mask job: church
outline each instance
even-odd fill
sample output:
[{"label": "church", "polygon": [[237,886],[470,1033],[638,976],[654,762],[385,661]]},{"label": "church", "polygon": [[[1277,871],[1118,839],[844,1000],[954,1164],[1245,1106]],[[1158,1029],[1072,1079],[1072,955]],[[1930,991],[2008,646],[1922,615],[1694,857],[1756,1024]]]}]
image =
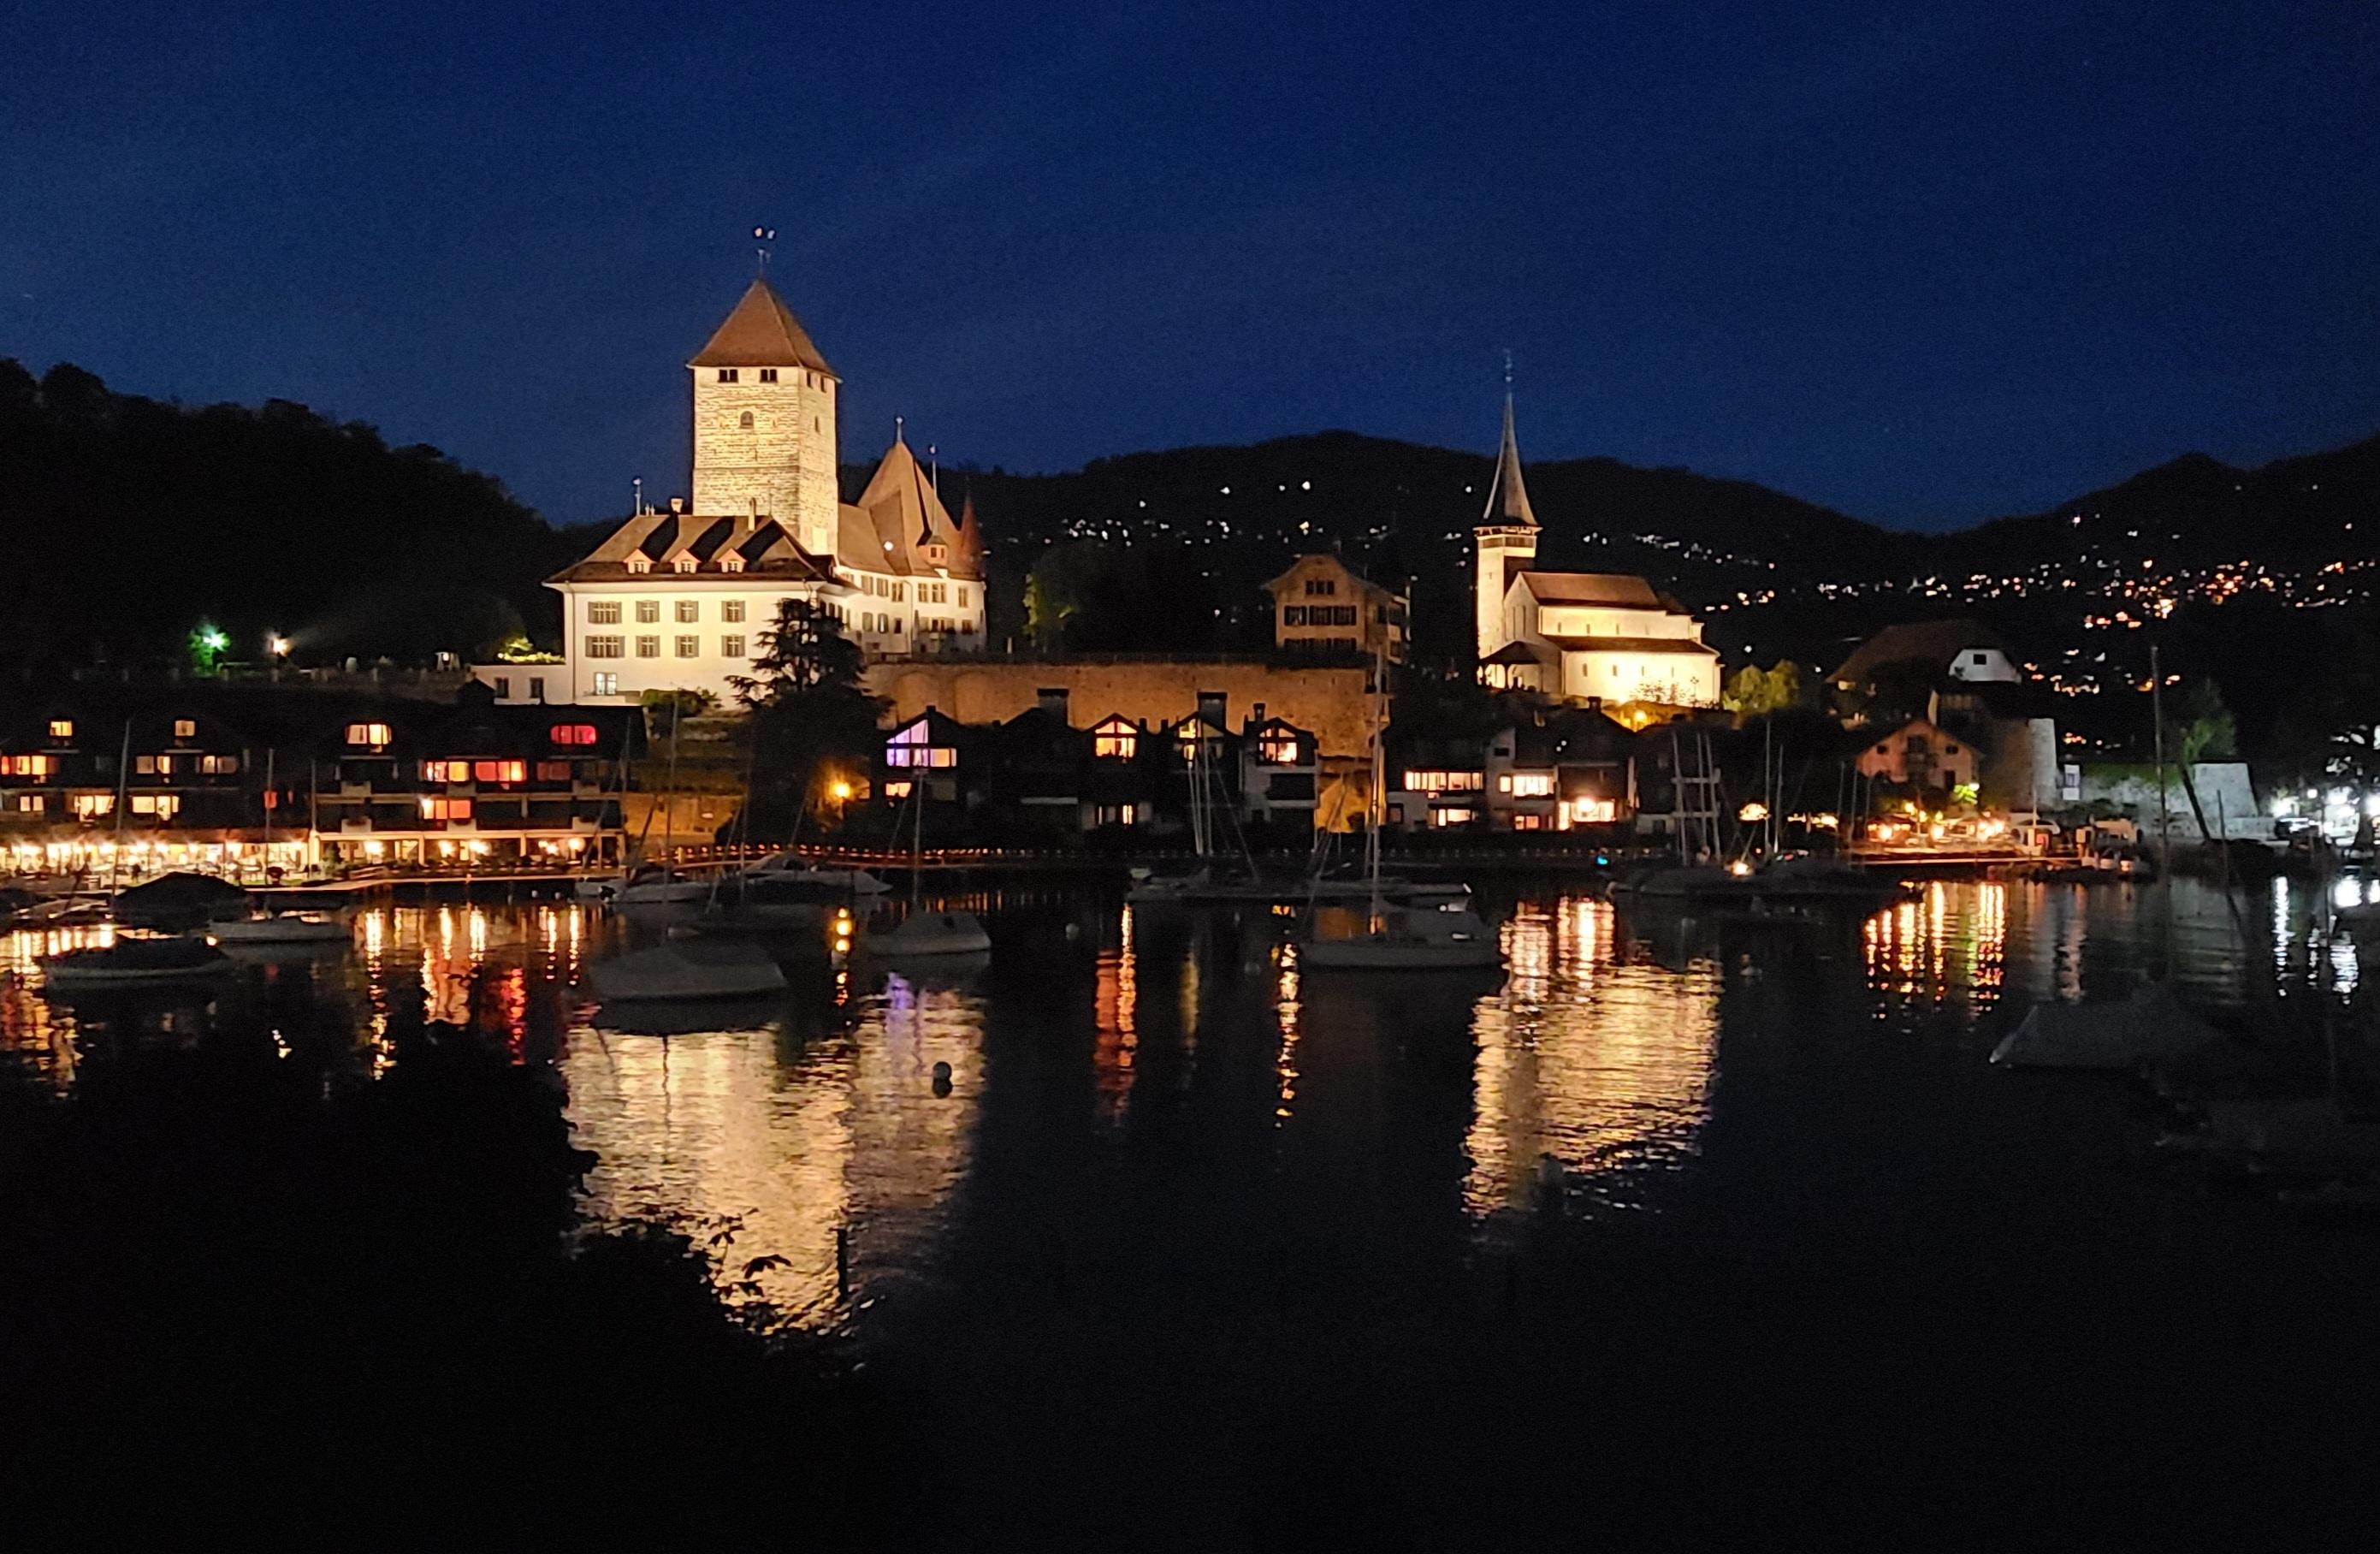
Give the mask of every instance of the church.
[{"label": "church", "polygon": [[1542,571],[1535,567],[1539,528],[1526,489],[1515,438],[1512,398],[1507,394],[1499,457],[1475,539],[1476,652],[1482,681],[1497,688],[1534,690],[1568,699],[1680,708],[1716,706],[1721,692],[1718,653],[1702,641],[1702,624],[1676,601],[1636,575]]},{"label": "church", "polygon": [[986,637],[983,545],[970,501],[954,522],[929,474],[897,433],[856,504],[840,500],[837,421],[840,379],[777,291],[759,278],[691,361],[694,444],[691,495],[632,516],[586,558],[546,581],[565,601],[561,662],[490,664],[473,670],[505,702],[634,704],[647,692],[700,690],[732,705],[731,676],[748,674],[782,599],[804,598],[833,613],[870,662],[981,652]]}]

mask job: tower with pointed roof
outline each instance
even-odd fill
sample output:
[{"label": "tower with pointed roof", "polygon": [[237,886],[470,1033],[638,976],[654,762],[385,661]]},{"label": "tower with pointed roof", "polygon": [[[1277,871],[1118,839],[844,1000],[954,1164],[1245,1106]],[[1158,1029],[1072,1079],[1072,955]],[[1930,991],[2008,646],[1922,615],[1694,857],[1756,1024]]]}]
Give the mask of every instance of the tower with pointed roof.
[{"label": "tower with pointed roof", "polygon": [[1475,604],[1477,657],[1484,662],[1512,637],[1506,622],[1505,601],[1512,577],[1532,566],[1536,554],[1538,526],[1526,491],[1516,443],[1512,396],[1508,387],[1504,403],[1501,443],[1484,512],[1475,529],[1476,562]]},{"label": "tower with pointed roof", "polygon": [[727,318],[688,364],[694,378],[694,443],[692,509],[697,516],[774,519],[806,551],[819,556],[833,555],[839,520],[836,408],[840,381],[793,312],[765,279],[756,277]]}]

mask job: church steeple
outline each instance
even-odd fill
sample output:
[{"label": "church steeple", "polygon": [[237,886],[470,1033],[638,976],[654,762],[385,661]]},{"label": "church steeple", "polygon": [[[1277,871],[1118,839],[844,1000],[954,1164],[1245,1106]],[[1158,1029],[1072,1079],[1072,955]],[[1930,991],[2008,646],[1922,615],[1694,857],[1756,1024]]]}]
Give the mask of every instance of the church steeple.
[{"label": "church steeple", "polygon": [[1525,487],[1515,434],[1513,396],[1508,386],[1504,401],[1501,443],[1486,507],[1481,521],[1482,525],[1524,525],[1535,528],[1537,525]]},{"label": "church steeple", "polygon": [[1531,566],[1536,557],[1539,527],[1525,488],[1514,429],[1514,413],[1508,370],[1501,442],[1483,516],[1475,529],[1475,606],[1476,656],[1483,662],[1512,639],[1515,632],[1505,607],[1512,578]]}]

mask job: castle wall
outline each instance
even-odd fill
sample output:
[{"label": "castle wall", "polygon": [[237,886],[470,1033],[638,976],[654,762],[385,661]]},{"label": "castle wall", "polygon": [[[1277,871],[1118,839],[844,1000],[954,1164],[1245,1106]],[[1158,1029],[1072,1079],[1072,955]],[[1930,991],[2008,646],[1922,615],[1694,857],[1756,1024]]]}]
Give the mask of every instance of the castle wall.
[{"label": "castle wall", "polygon": [[708,516],[757,513],[785,522],[807,551],[832,556],[838,514],[834,380],[794,367],[779,368],[779,382],[759,382],[761,368],[739,368],[737,382],[720,382],[717,369],[695,369],[692,512]]},{"label": "castle wall", "polygon": [[932,707],[963,722],[1003,722],[1035,706],[1042,689],[1064,689],[1068,694],[1068,719],[1073,727],[1087,728],[1112,713],[1151,725],[1177,721],[1196,711],[1201,692],[1222,692],[1226,725],[1236,730],[1261,703],[1265,713],[1315,733],[1324,757],[1351,758],[1367,754],[1372,704],[1365,668],[1287,666],[1257,662],[1181,660],[1137,662],[1088,660],[1049,662],[992,660],[878,663],[865,672],[868,689],[892,701],[892,721],[904,722]]}]

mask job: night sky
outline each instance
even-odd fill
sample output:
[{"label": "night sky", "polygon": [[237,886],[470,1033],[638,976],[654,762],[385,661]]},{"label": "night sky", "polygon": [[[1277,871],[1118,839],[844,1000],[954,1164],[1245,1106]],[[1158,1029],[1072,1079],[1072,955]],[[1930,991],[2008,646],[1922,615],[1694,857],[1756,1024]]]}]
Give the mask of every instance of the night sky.
[{"label": "night sky", "polygon": [[1656,4],[1080,6],[1003,4],[377,6],[326,22],[319,6],[0,4],[0,356],[79,362],[122,390],[196,401],[292,398],[450,450],[562,522],[624,512],[632,475],[654,496],[685,489],[688,358],[749,278],[755,222],[780,229],[771,273],[847,382],[844,456],[872,457],[898,411],[949,460],[1050,470],[1111,453],[1335,428],[1491,451],[1503,348],[1515,353],[1524,450],[1535,459],[1596,454],[1754,479],[1884,523],[1933,528],[2040,507],[2193,448],[2241,462],[2331,446],[2380,430],[2380,7],[2362,0],[2306,4]]}]

